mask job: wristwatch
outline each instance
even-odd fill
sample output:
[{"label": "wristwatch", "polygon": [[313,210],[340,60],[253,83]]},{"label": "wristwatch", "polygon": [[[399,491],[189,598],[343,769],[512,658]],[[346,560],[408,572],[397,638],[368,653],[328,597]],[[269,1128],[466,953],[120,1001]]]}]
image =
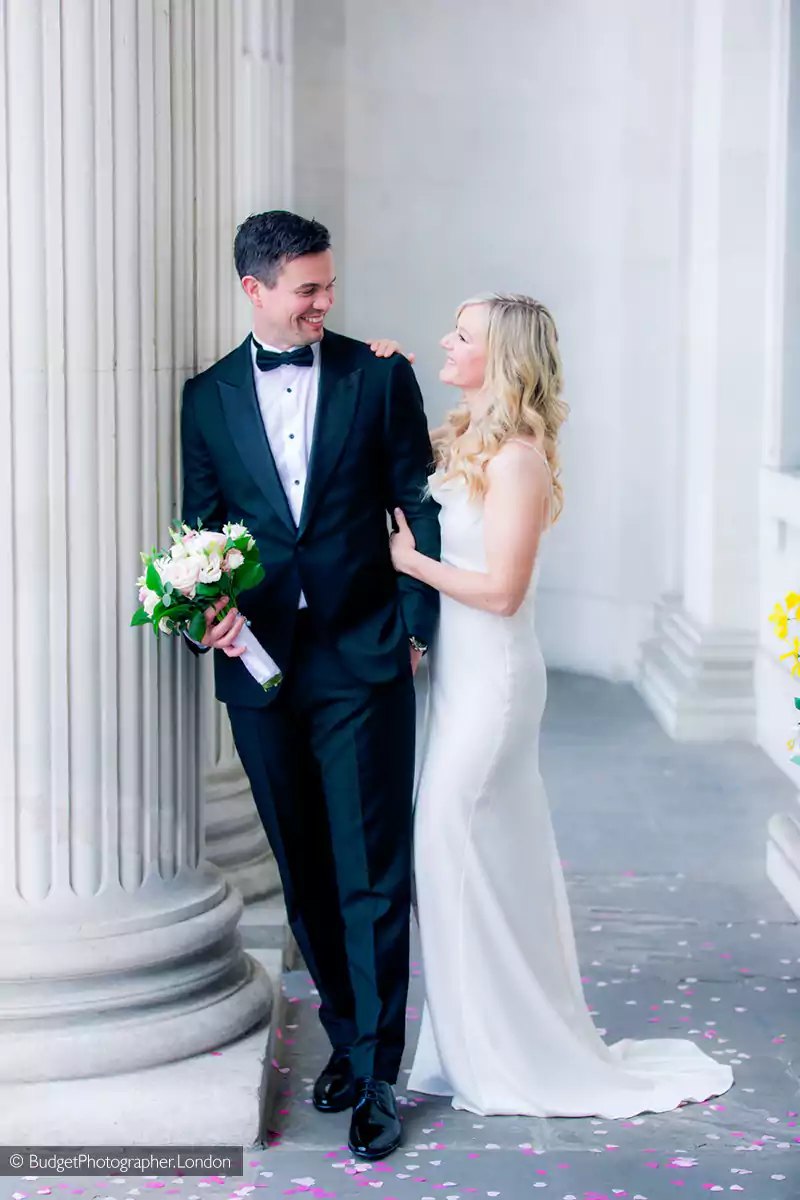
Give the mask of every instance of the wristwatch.
[{"label": "wristwatch", "polygon": [[424,656],[428,649],[427,644],[414,636],[410,636],[409,639],[412,649]]}]

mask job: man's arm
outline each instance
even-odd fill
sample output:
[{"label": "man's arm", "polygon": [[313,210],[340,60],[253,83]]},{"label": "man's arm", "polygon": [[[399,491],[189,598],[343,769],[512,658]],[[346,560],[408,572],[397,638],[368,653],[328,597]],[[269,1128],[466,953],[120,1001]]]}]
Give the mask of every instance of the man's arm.
[{"label": "man's arm", "polygon": [[[435,560],[440,557],[439,505],[425,492],[431,461],[431,448],[421,392],[411,367],[404,357],[394,356],[387,384],[384,433],[387,482],[387,509],[391,514],[397,506],[403,509],[420,552]],[[427,645],[433,637],[439,610],[439,597],[437,592],[420,581],[401,574],[398,578],[402,616],[408,635]]]},{"label": "man's arm", "polygon": [[[182,520],[191,527],[196,528],[199,521],[210,529],[220,529],[225,520],[224,507],[213,462],[198,426],[194,409],[193,380],[189,379],[184,384],[181,409],[181,436],[183,477]],[[185,642],[194,653],[205,653],[209,647],[195,641],[186,634]]]},{"label": "man's arm", "polygon": [[194,529],[200,520],[209,529],[220,529],[226,518],[225,509],[214,464],[197,422],[195,411],[194,380],[187,380],[184,386],[181,410],[181,433],[183,481],[182,513],[184,522]]}]

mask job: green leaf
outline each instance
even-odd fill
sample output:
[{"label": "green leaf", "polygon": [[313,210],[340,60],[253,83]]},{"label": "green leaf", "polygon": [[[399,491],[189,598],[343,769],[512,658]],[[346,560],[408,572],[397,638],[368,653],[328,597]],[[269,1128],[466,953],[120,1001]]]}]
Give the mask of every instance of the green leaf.
[{"label": "green leaf", "polygon": [[196,586],[196,595],[201,597],[212,598],[216,598],[221,595],[219,583],[211,584],[198,583]]},{"label": "green leaf", "polygon": [[146,578],[146,586],[151,590],[157,592],[160,596],[163,591],[161,580],[157,570],[151,562],[147,567]]},{"label": "green leaf", "polygon": [[795,708],[799,710],[800,710],[800,697],[796,697],[794,702],[795,704]]},{"label": "green leaf", "polygon": [[171,608],[172,604],[172,597],[170,593],[165,590],[165,593],[162,598],[162,604],[165,609]]},{"label": "green leaf", "polygon": [[168,581],[163,584],[165,594],[170,595],[173,593],[174,588],[171,582]]},{"label": "green leaf", "polygon": [[188,631],[191,638],[198,642],[202,641],[206,633],[206,623],[204,615],[200,612],[196,612],[190,622]]},{"label": "green leaf", "polygon": [[263,566],[259,563],[246,562],[234,573],[234,579],[237,590],[242,591],[249,590],[256,586],[263,580],[265,572]]},{"label": "green leaf", "polygon": [[794,755],[790,758],[790,762],[796,765],[800,766],[800,755]]},{"label": "green leaf", "polygon": [[169,618],[173,623],[188,622],[197,610],[190,606],[173,603],[169,613]]},{"label": "green leaf", "polygon": [[141,626],[146,624],[150,624],[150,618],[143,607],[140,607],[134,614],[131,620],[131,627]]}]

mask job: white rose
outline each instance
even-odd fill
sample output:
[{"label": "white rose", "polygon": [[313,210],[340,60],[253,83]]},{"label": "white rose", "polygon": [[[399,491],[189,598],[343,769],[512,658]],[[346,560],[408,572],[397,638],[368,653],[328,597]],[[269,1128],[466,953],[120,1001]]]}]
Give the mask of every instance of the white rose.
[{"label": "white rose", "polygon": [[175,590],[190,598],[194,598],[203,565],[203,559],[199,556],[189,555],[183,558],[168,560],[162,572],[162,577],[165,582],[170,582]]},{"label": "white rose", "polygon": [[228,537],[223,533],[212,531],[201,531],[195,539],[191,549],[193,553],[202,551],[210,555],[215,554],[220,555],[224,552],[224,548]]},{"label": "white rose", "polygon": [[244,556],[242,552],[234,548],[225,555],[224,566],[225,571],[230,572],[235,570],[242,566],[244,562]]},{"label": "white rose", "polygon": [[170,554],[173,561],[176,560],[182,559],[188,556],[189,552],[186,546],[182,541],[178,541],[170,548]]},{"label": "white rose", "polygon": [[211,553],[205,560],[197,559],[203,564],[198,577],[198,582],[208,584],[216,582],[221,578],[222,570],[222,559],[218,553]]},{"label": "white rose", "polygon": [[173,630],[173,624],[171,620],[165,616],[161,618],[159,625],[160,631],[166,634],[171,634]]},{"label": "white rose", "polygon": [[156,606],[159,602],[160,598],[157,592],[151,590],[145,587],[140,590],[140,600],[149,618],[152,617]]},{"label": "white rose", "polygon": [[244,536],[248,536],[247,549],[249,550],[253,548],[255,544],[254,539],[250,536],[246,526],[240,523],[234,523],[223,526],[223,530],[230,539],[235,541]]}]

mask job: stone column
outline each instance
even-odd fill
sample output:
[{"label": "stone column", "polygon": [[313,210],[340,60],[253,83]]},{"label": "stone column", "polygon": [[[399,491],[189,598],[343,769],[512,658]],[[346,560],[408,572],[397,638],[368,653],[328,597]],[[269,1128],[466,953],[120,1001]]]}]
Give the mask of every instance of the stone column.
[{"label": "stone column", "polygon": [[163,538],[176,509],[178,455],[176,395],[193,354],[195,320],[194,199],[216,176],[201,177],[193,142],[194,7],[191,1],[9,0],[0,7],[0,44],[7,73],[0,90],[0,300],[0,485],[6,517],[6,653],[0,722],[3,769],[0,809],[0,1081],[37,1081],[131,1070],[205,1051],[245,1032],[268,1012],[271,994],[266,977],[242,951],[236,928],[242,904],[237,892],[204,859],[200,798],[196,664],[183,646],[130,627],[139,549]]},{"label": "stone column", "polygon": [[[765,424],[766,465],[762,475],[760,516],[762,521],[761,590],[762,634],[757,673],[759,743],[798,787],[800,771],[790,760],[786,744],[790,727],[798,715],[793,702],[800,693],[800,680],[789,674],[790,661],[780,662],[778,655],[788,648],[779,643],[765,618],[776,603],[798,589],[800,581],[800,346],[796,337],[800,312],[800,233],[797,216],[800,199],[800,0],[783,0],[776,18],[780,25],[782,54],[777,55],[774,71],[774,111],[775,167],[772,178],[774,211],[772,256],[773,286],[766,320],[774,334],[766,366],[771,386]],[[775,813],[768,825],[767,868],[768,876],[800,918],[800,792],[784,811]]]},{"label": "stone column", "polygon": [[[250,309],[240,295],[231,252],[236,229],[249,213],[291,204],[291,0],[238,0],[232,5],[197,7],[195,17],[195,40],[198,71],[204,82],[197,109],[197,144],[206,160],[205,174],[210,178],[217,172],[216,185],[197,194],[199,236],[197,252],[199,314],[197,352],[199,368],[205,368],[230,350],[250,329]],[[246,903],[271,896],[281,890],[277,867],[258,815],[244,770],[237,756],[224,707],[214,701],[212,664],[208,661],[201,670],[204,722],[204,788],[207,855],[240,890]],[[215,130],[221,130],[222,146],[215,139]],[[215,158],[223,153],[224,165]]]},{"label": "stone column", "polygon": [[682,448],[684,494],[682,594],[664,598],[655,638],[645,647],[641,679],[643,693],[668,731],[678,738],[753,738],[755,731],[754,666],[758,626],[759,478],[762,456],[762,418],[766,388],[764,365],[770,332],[763,318],[771,272],[769,261],[772,77],[779,0],[707,0],[693,7],[692,90],[688,129],[687,259],[685,351],[686,377]]}]

